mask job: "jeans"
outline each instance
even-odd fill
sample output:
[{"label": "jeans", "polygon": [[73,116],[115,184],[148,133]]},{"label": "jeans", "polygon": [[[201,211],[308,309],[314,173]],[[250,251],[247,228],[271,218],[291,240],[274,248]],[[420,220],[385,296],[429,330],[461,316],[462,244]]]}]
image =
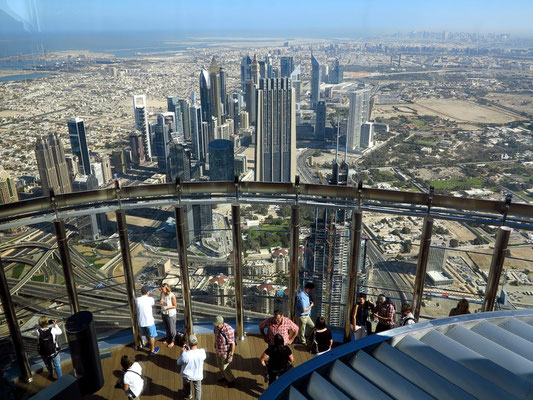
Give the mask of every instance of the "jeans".
[{"label": "jeans", "polygon": [[218,367],[222,373],[224,378],[229,382],[233,382],[235,379],[230,367],[230,364],[226,362],[227,357],[224,355],[222,356],[217,354],[217,365]]},{"label": "jeans", "polygon": [[54,368],[55,370],[58,378],[62,377],[62,371],[60,363],[60,356],[59,352],[54,356],[56,357],[42,357],[43,361],[47,368],[51,375],[53,373]]},{"label": "jeans", "polygon": [[165,340],[169,343],[173,341],[176,335],[176,315],[170,316],[166,314],[162,314],[162,317],[166,332],[166,336]]},{"label": "jeans", "polygon": [[311,315],[300,315],[298,318],[298,327],[299,325],[298,337],[300,341],[301,344],[306,344],[306,328],[308,325],[310,329],[313,329],[315,326],[310,316]]},{"label": "jeans", "polygon": [[183,379],[183,384],[184,398],[192,398],[191,395],[191,382],[193,386],[194,384],[195,394],[194,399],[197,400],[201,400],[201,387],[202,381],[189,381],[188,379],[184,378]]}]

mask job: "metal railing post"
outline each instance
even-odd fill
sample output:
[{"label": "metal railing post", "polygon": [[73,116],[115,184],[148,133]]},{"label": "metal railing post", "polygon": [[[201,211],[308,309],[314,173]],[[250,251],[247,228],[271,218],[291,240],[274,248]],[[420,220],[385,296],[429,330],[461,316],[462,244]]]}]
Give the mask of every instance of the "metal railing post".
[{"label": "metal railing post", "polygon": [[233,239],[234,261],[235,296],[236,300],[236,319],[237,335],[241,340],[244,339],[244,318],[243,301],[242,278],[242,255],[241,238],[240,215],[240,207],[237,203],[232,206],[232,225]]},{"label": "metal railing post", "polygon": [[420,248],[418,258],[415,281],[414,286],[412,306],[413,314],[415,319],[418,320],[420,314],[420,310],[423,293],[425,277],[426,277],[426,271],[431,241],[433,222],[433,218],[427,215],[424,220],[424,224],[420,244]]},{"label": "metal railing post", "polygon": [[141,338],[139,330],[136,306],[135,301],[135,283],[132,264],[127,226],[125,212],[122,210],[117,210],[115,213],[118,227],[118,231],[125,279],[129,306],[132,323],[132,327],[134,339],[134,344],[136,348],[141,348]]},{"label": "metal railing post", "polygon": [[30,382],[33,380],[29,362],[25,349],[16,314],[9,289],[2,262],[0,257],[0,297],[4,314],[8,325],[10,334],[18,363],[22,380],[26,382]]},{"label": "metal railing post", "polygon": [[67,239],[64,221],[62,220],[54,220],[54,225],[59,252],[65,280],[65,283],[68,295],[72,313],[76,313],[80,311],[74,276],[72,268],[72,264]]},{"label": "metal railing post", "polygon": [[187,335],[193,334],[194,332],[192,317],[192,312],[191,297],[189,276],[187,252],[186,239],[184,208],[183,206],[175,206],[176,225],[177,247],[178,248],[180,268],[180,275],[182,286],[182,292],[184,304],[184,315]]},{"label": "metal railing post", "polygon": [[501,226],[498,230],[492,259],[489,274],[485,297],[483,302],[482,311],[492,311],[494,307],[494,303],[496,298],[500,279],[502,272],[507,248],[511,231],[510,227]]},{"label": "metal railing post", "polygon": [[354,210],[352,214],[351,239],[351,244],[349,277],[348,296],[345,311],[344,344],[351,340],[351,324],[352,312],[355,302],[357,287],[358,267],[361,254],[361,244],[362,222],[362,212],[359,210]]},{"label": "metal railing post", "polygon": [[300,224],[299,220],[300,214],[300,205],[293,205],[291,209],[291,222],[290,245],[290,263],[289,270],[290,268],[289,289],[289,311],[290,319],[294,321],[295,319],[295,301],[298,279],[298,262],[299,240],[299,232]]}]

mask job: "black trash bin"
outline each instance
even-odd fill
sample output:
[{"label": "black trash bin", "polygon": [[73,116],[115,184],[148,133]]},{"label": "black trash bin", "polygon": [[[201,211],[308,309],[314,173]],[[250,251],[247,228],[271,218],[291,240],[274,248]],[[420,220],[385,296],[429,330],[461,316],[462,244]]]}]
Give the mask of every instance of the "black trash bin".
[{"label": "black trash bin", "polygon": [[91,394],[101,389],[104,384],[104,380],[99,351],[94,324],[93,314],[88,311],[80,311],[68,318],[65,327],[69,344],[74,371],[79,380],[80,387],[83,394]]}]

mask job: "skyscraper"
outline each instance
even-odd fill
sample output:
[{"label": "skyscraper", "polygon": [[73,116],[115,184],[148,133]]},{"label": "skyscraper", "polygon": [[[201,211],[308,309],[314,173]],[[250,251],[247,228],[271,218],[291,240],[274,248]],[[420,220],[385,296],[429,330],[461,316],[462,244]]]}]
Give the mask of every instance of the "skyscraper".
[{"label": "skyscraper", "polygon": [[373,147],[374,143],[374,124],[371,122],[366,122],[362,124],[361,131],[361,140],[360,147],[363,148],[369,148]]},{"label": "skyscraper", "polygon": [[314,109],[320,99],[320,93],[321,71],[321,66],[317,59],[311,54],[312,73],[311,71],[311,107]]},{"label": "skyscraper", "polygon": [[141,132],[143,140],[144,154],[147,161],[151,161],[152,157],[151,140],[149,128],[148,123],[148,116],[146,103],[146,99],[145,95],[133,95],[133,101],[135,121],[135,129]]},{"label": "skyscraper", "polygon": [[195,104],[190,107],[191,136],[192,144],[192,152],[193,158],[199,161],[205,161],[206,152],[204,136],[203,127],[202,114],[202,110],[200,106]]},{"label": "skyscraper", "polygon": [[246,106],[246,111],[248,112],[249,120],[249,124],[255,125],[256,121],[256,110],[257,112],[256,103],[256,85],[250,80],[246,82],[246,100],[245,98]]},{"label": "skyscraper", "polygon": [[15,202],[19,201],[15,183],[9,174],[4,170],[2,166],[0,166],[0,204]]},{"label": "skyscraper", "polygon": [[301,66],[299,65],[290,73],[291,85],[295,92],[295,101],[296,105],[299,105],[301,98],[300,100],[301,94],[301,80],[300,82]]},{"label": "skyscraper", "polygon": [[183,127],[183,132],[185,140],[190,140],[191,138],[191,125],[190,118],[189,103],[184,99],[180,99],[179,102],[180,107],[181,111],[181,115]]},{"label": "skyscraper", "polygon": [[223,123],[222,115],[221,96],[220,75],[220,71],[217,62],[213,56],[209,69],[209,75],[211,86],[211,93],[210,97],[211,109],[211,116],[216,118],[217,124],[220,125]]},{"label": "skyscraper", "polygon": [[347,146],[349,150],[354,150],[361,147],[361,127],[364,122],[368,121],[370,110],[370,91],[369,87],[364,89],[357,90],[350,92],[350,102],[349,115],[347,129]]},{"label": "skyscraper", "polygon": [[210,123],[211,119],[211,86],[209,74],[207,70],[203,68],[200,74],[199,82],[200,92],[200,97],[202,116],[202,121]]},{"label": "skyscraper", "polygon": [[174,116],[174,113],[170,112],[167,112],[162,114],[158,114],[157,119],[157,124],[153,126],[154,128],[154,154],[157,158],[158,168],[163,171],[166,171],[167,167],[166,168],[167,159],[169,152],[169,143],[171,139],[170,133],[172,132],[172,128]]},{"label": "skyscraper", "polygon": [[231,140],[218,139],[209,143],[209,175],[211,181],[233,181],[235,173],[234,172],[234,144]]},{"label": "skyscraper", "polygon": [[258,61],[256,56],[255,54],[251,65],[251,79],[254,84],[257,85],[259,84],[260,76],[260,69]]},{"label": "skyscraper", "polygon": [[290,76],[294,69],[293,61],[293,57],[291,56],[283,56],[280,61],[281,75],[282,79],[284,77],[290,77]]},{"label": "skyscraper", "polygon": [[324,139],[325,137],[326,129],[326,105],[324,101],[320,101],[317,103],[316,112],[315,135],[316,137],[320,139]]},{"label": "skyscraper", "polygon": [[270,53],[266,56],[265,61],[265,70],[266,78],[272,78],[272,57]]},{"label": "skyscraper", "polygon": [[167,100],[167,110],[170,112],[174,113],[175,119],[174,117],[175,125],[175,130],[178,134],[179,135],[183,135],[183,126],[181,106],[179,99],[176,97],[168,97]]},{"label": "skyscraper", "polygon": [[341,66],[338,59],[336,59],[334,63],[333,67],[330,73],[330,78],[329,83],[336,84],[342,83],[343,81],[344,68]]},{"label": "skyscraper", "polygon": [[167,182],[175,182],[178,176],[182,182],[190,181],[191,177],[190,151],[182,144],[174,143],[169,144],[169,152],[167,166]]},{"label": "skyscraper", "polygon": [[257,90],[256,119],[255,179],[259,181],[272,182],[293,182],[296,174],[296,131],[295,114],[294,91],[291,87],[290,78],[277,78],[275,79],[264,79],[260,81],[259,89]]},{"label": "skyscraper", "polygon": [[142,165],[145,159],[143,141],[143,136],[139,131],[135,131],[129,134],[129,141],[131,149],[131,160],[132,164],[137,165]]},{"label": "skyscraper", "polygon": [[43,193],[47,197],[50,193],[50,189],[53,189],[56,194],[70,193],[72,189],[69,173],[65,158],[65,153],[61,142],[57,134],[50,133],[48,137],[38,136],[36,144],[35,153],[40,176]]},{"label": "skyscraper", "polygon": [[251,69],[252,59],[247,55],[242,58],[241,63],[241,89],[244,93],[246,89],[245,87],[246,83],[247,80],[251,80]]},{"label": "skyscraper", "polygon": [[68,121],[67,123],[69,134],[72,151],[72,154],[77,156],[80,163],[80,168],[83,173],[87,175],[91,174],[91,170],[89,154],[84,123],[83,119],[79,118],[75,118]]},{"label": "skyscraper", "polygon": [[227,99],[227,85],[226,81],[227,79],[227,75],[222,65],[219,69],[220,92],[220,101],[223,107],[222,114],[223,114],[227,116],[229,112],[228,108]]}]

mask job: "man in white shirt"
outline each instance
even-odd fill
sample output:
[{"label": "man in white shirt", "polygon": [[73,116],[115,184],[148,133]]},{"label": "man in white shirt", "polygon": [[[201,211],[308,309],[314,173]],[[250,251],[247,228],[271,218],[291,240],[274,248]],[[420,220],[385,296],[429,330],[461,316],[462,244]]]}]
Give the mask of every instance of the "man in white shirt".
[{"label": "man in white shirt", "polygon": [[[55,369],[58,378],[62,378],[62,370],[60,362],[59,347],[57,344],[56,337],[62,334],[62,330],[57,324],[56,320],[50,320],[45,316],[41,316],[38,321],[39,325],[34,334],[39,339],[38,348],[39,353],[50,374],[51,379],[53,376],[53,372]],[[53,325],[50,328],[49,325]]]},{"label": "man in white shirt", "polygon": [[145,285],[141,289],[141,296],[136,299],[136,305],[138,321],[141,335],[149,338],[150,343],[151,355],[156,355],[159,351],[159,347],[155,347],[155,340],[157,333],[152,309],[155,303],[154,299],[150,295],[150,287]]},{"label": "man in white shirt", "polygon": [[201,382],[203,378],[203,365],[206,358],[206,354],[205,349],[197,349],[198,341],[196,335],[190,335],[188,339],[190,348],[185,345],[183,348],[183,352],[177,362],[178,365],[182,366],[181,373],[183,380],[183,386],[184,398],[188,399],[192,399],[191,388],[191,382],[194,386],[195,392],[195,400],[201,400]]}]

